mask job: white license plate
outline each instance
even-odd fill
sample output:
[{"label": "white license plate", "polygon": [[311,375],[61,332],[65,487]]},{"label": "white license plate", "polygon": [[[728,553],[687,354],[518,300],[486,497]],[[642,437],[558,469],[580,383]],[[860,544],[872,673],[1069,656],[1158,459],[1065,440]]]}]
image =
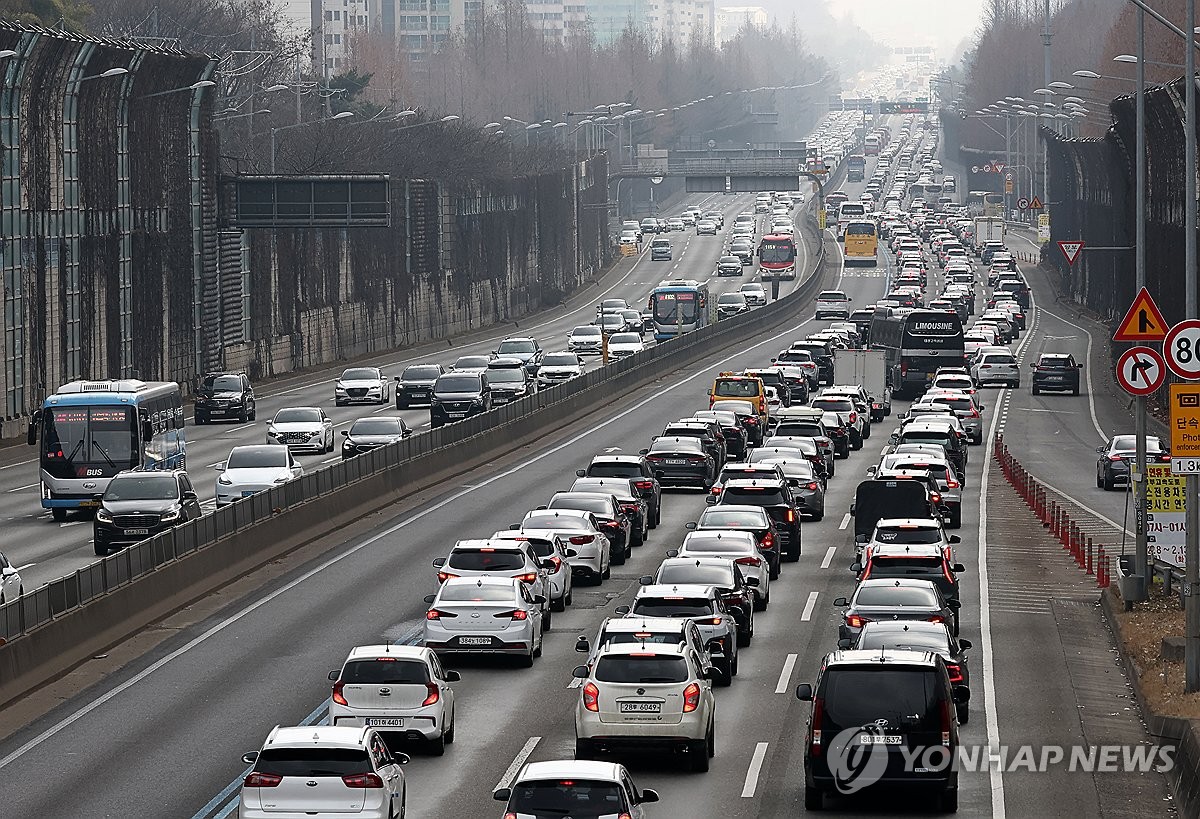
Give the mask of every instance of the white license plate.
[{"label": "white license plate", "polygon": [[224,415],[226,411],[225,409],[213,409],[209,411],[211,415]]},{"label": "white license plate", "polygon": [[366,718],[364,724],[368,727],[403,727],[405,721],[401,718]]},{"label": "white license plate", "polygon": [[903,737],[896,735],[885,735],[863,734],[859,737],[860,744],[865,745],[899,745],[903,743]]},{"label": "white license plate", "polygon": [[249,497],[255,494],[255,492],[251,490],[243,490],[240,497]]},{"label": "white license plate", "polygon": [[464,412],[448,412],[449,417],[454,418],[461,418],[465,417],[466,413]]},{"label": "white license plate", "polygon": [[661,713],[661,703],[653,702],[622,702],[618,704],[620,713]]},{"label": "white license plate", "polygon": [[669,459],[664,462],[668,465],[686,465],[687,461],[679,459]]},{"label": "white license plate", "polygon": [[131,529],[123,529],[125,535],[148,535],[148,528],[133,528]]},{"label": "white license plate", "polygon": [[475,637],[465,636],[459,638],[459,645],[491,645],[492,641],[491,637]]}]

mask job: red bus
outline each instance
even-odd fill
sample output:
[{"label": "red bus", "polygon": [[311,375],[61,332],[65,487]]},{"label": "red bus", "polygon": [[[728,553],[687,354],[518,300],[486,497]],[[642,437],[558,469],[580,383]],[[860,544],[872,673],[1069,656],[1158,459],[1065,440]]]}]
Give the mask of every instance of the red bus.
[{"label": "red bus", "polygon": [[796,279],[796,263],[797,249],[793,236],[786,234],[768,234],[763,237],[757,250],[761,277],[764,281],[773,279],[792,280]]}]

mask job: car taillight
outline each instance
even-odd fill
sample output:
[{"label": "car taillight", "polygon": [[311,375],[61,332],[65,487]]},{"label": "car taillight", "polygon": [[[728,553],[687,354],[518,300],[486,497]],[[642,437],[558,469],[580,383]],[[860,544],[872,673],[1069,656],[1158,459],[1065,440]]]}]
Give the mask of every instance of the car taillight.
[{"label": "car taillight", "polygon": [[816,482],[810,482],[806,485],[808,490],[816,490],[819,488],[819,484]]},{"label": "car taillight", "polygon": [[949,675],[950,683],[955,684],[963,682],[964,677],[961,671],[961,667],[957,664],[947,664],[947,668]]},{"label": "car taillight", "polygon": [[813,756],[819,756],[822,752],[823,698],[814,698],[810,723],[810,751]]},{"label": "car taillight", "polygon": [[794,509],[789,508],[786,513],[786,521],[790,523],[795,522],[795,513]]},{"label": "car taillight", "polygon": [[603,521],[602,524],[603,527],[611,529],[615,529],[620,528],[620,521],[611,520],[609,521]]},{"label": "car taillight", "polygon": [[639,506],[635,503],[631,503],[627,504],[621,504],[622,510],[629,513],[637,513],[639,510]]},{"label": "car taillight", "polygon": [[246,776],[243,783],[244,787],[277,787],[282,781],[282,776],[274,774],[253,772]]},{"label": "car taillight", "polygon": [[758,419],[753,417],[749,417],[743,420],[746,425],[758,425]]},{"label": "car taillight", "polygon": [[735,560],[735,563],[742,565],[755,566],[761,565],[761,559],[753,556],[747,556]]},{"label": "car taillight", "polygon": [[1114,462],[1122,460],[1122,456],[1116,455],[1110,455],[1109,460]]},{"label": "car taillight", "polygon": [[683,713],[689,713],[694,711],[699,707],[700,693],[700,686],[696,683],[691,683],[685,689],[683,693],[684,700],[683,709]]},{"label": "car taillight", "polygon": [[528,617],[528,612],[524,610],[519,609],[517,610],[512,610],[494,614],[493,617],[498,619],[505,618],[509,618],[515,621],[525,621]]},{"label": "car taillight", "polygon": [[703,462],[707,460],[707,456],[701,455],[692,454],[687,457],[688,462],[696,463]]},{"label": "car taillight", "polygon": [[344,705],[348,705],[348,703],[344,696],[343,691],[345,683],[341,681],[337,681],[332,688],[331,699],[335,704]]},{"label": "car taillight", "polygon": [[594,540],[595,535],[578,535],[570,537],[569,542],[574,545],[584,545],[590,543]]},{"label": "car taillight", "polygon": [[598,712],[598,688],[591,682],[587,682],[582,689],[583,702],[585,709],[594,712]]},{"label": "car taillight", "polygon": [[548,559],[554,564],[554,572],[558,572],[561,568],[563,564],[563,562],[561,558],[557,556],[552,556]]},{"label": "car taillight", "polygon": [[901,374],[902,376],[906,374],[908,370],[908,362],[902,359],[900,365]]},{"label": "car taillight", "polygon": [[849,421],[851,424],[856,423],[857,419],[857,413],[852,411],[849,417]]},{"label": "car taillight", "polygon": [[846,617],[846,623],[849,628],[862,628],[869,620],[861,615],[855,614],[851,614]]},{"label": "car taillight", "polygon": [[653,482],[646,480],[635,481],[635,486],[638,490],[642,490],[644,491],[653,489]]},{"label": "car taillight", "polygon": [[527,584],[533,584],[537,579],[537,573],[526,573],[518,576],[515,578]]},{"label": "car taillight", "polygon": [[954,583],[954,578],[952,575],[949,562],[943,559],[942,567],[945,580],[950,583]]},{"label": "car taillight", "polygon": [[941,494],[937,492],[930,492],[930,500],[935,503],[940,503],[942,499]]},{"label": "car taillight", "polygon": [[430,682],[431,683],[426,683],[427,695],[423,701],[421,706],[429,706],[437,703],[440,698],[440,690],[437,684]]},{"label": "car taillight", "polygon": [[383,788],[383,783],[381,778],[375,773],[363,773],[341,776],[342,780],[346,787],[350,788],[367,789],[379,789]]},{"label": "car taillight", "polygon": [[941,738],[941,744],[944,746],[949,746],[953,726],[951,712],[951,704],[949,699],[943,699],[940,704]]},{"label": "car taillight", "polygon": [[927,618],[927,622],[940,623],[945,623],[945,618],[940,615],[934,615]]},{"label": "car taillight", "polygon": [[646,460],[650,462],[657,462],[663,459],[662,456],[656,455],[647,455]]},{"label": "car taillight", "polygon": [[969,417],[975,418],[979,418],[980,414],[977,409],[972,409],[972,410]]},{"label": "car taillight", "polygon": [[443,583],[447,580],[452,578],[456,578],[459,576],[452,573],[445,572],[440,570],[437,575],[439,583]]},{"label": "car taillight", "polygon": [[774,536],[772,532],[767,532],[762,536],[761,548],[769,549],[773,548],[774,542]]},{"label": "car taillight", "polygon": [[952,479],[948,479],[947,484],[948,488],[954,489],[959,488],[959,482]]},{"label": "car taillight", "polygon": [[1168,453],[1164,453],[1159,455],[1158,460],[1161,462],[1170,462],[1171,457]]},{"label": "car taillight", "polygon": [[426,619],[431,621],[446,618],[455,618],[459,615],[449,612],[442,611],[435,609],[429,609],[426,615]]}]

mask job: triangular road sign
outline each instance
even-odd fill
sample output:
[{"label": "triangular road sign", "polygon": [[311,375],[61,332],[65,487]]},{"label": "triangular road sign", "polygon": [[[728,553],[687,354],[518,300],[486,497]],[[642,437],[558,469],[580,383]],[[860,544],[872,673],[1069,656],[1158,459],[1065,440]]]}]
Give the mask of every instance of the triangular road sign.
[{"label": "triangular road sign", "polygon": [[1039,197],[1035,195],[1029,205],[1029,209],[1041,209],[1044,207]]},{"label": "triangular road sign", "polygon": [[1135,298],[1113,338],[1114,341],[1131,342],[1162,341],[1167,334],[1168,326],[1162,314],[1147,289],[1143,287]]},{"label": "triangular road sign", "polygon": [[993,162],[993,168],[996,173],[1000,173],[1008,166],[1004,163]]},{"label": "triangular road sign", "polygon": [[1083,248],[1085,243],[1082,241],[1059,241],[1058,244],[1069,265],[1073,266]]}]

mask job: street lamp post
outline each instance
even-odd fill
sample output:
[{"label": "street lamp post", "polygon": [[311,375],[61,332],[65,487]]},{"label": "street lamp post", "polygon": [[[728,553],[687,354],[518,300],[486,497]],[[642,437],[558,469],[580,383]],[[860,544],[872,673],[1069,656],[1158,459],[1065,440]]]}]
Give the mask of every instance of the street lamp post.
[{"label": "street lamp post", "polygon": [[278,132],[321,123],[348,118],[354,116],[353,112],[345,111],[329,117],[322,118],[317,120],[297,123],[291,125],[283,126],[271,129],[270,158],[270,170],[271,174],[276,174],[277,136]]}]

